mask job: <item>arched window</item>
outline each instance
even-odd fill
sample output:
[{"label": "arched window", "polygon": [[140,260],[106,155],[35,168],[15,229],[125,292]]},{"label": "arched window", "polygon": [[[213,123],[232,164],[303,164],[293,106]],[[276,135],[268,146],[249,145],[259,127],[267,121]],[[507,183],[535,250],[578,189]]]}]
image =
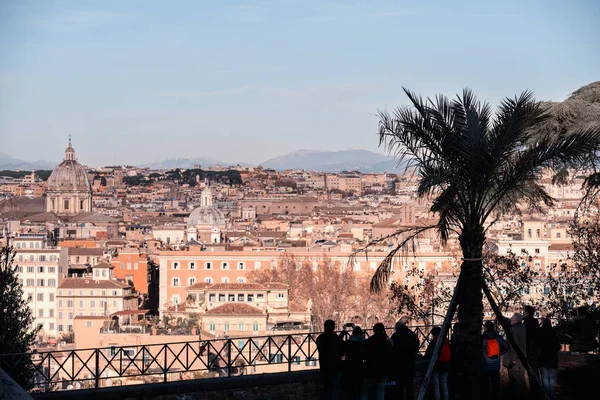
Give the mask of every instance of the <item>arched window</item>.
[{"label": "arched window", "polygon": [[537,229],[536,232],[536,238],[540,238],[541,237],[541,233],[540,229]]},{"label": "arched window", "polygon": [[532,229],[528,229],[528,238],[532,238]]}]

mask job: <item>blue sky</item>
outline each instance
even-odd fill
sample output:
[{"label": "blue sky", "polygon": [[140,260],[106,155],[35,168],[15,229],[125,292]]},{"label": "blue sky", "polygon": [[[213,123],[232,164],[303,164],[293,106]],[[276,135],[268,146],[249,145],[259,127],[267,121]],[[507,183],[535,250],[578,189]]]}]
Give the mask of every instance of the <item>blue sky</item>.
[{"label": "blue sky", "polygon": [[96,1],[0,1],[0,151],[22,159],[60,161],[70,133],[80,161],[89,165],[120,163],[138,164],[178,156],[206,156],[228,162],[243,161],[254,163],[298,149],[378,149],[376,111],[407,103],[401,91],[402,85],[425,95],[458,93],[465,85],[474,89],[481,98],[496,104],[503,96],[511,96],[525,89],[534,90],[538,99],[561,100],[577,88],[600,78],[600,5],[595,1],[262,1]]}]

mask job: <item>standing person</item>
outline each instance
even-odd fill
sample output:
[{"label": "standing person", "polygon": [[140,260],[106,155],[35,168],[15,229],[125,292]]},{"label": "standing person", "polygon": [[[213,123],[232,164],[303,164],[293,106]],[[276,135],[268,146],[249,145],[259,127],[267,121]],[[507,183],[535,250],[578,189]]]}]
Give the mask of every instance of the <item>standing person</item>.
[{"label": "standing person", "polygon": [[552,400],[556,398],[555,388],[556,384],[556,374],[558,366],[558,353],[561,347],[555,331],[552,327],[551,322],[548,318],[543,318],[542,325],[539,334],[539,342],[538,342],[540,351],[539,360],[539,364],[541,375],[542,385],[545,391]]},{"label": "standing person", "polygon": [[336,400],[340,398],[339,390],[341,375],[343,350],[344,346],[343,340],[339,336],[335,334],[335,322],[331,320],[327,320],[324,324],[324,332],[318,336],[316,341],[319,354],[320,373],[320,377],[322,388],[321,398],[325,400]]},{"label": "standing person", "polygon": [[391,342],[387,337],[385,333],[385,326],[381,323],[376,323],[373,327],[373,335],[365,341],[364,352],[365,350],[365,378],[364,385],[360,399],[367,400],[371,392],[374,392],[374,399],[379,400],[384,400],[386,383],[391,369],[393,346]]},{"label": "standing person", "polygon": [[[524,400],[527,396],[527,390],[525,376],[525,369],[518,357],[515,349],[509,341],[509,349],[503,358],[503,364],[507,369],[512,396],[512,400]],[[511,328],[510,331],[519,349],[525,354],[526,348],[526,327],[522,324],[523,316],[519,313],[515,313],[510,320],[511,324]]]},{"label": "standing person", "polygon": [[481,386],[482,394],[482,399],[500,399],[500,381],[501,355],[505,347],[503,339],[495,329],[493,321],[485,321],[484,326],[485,330],[482,336],[482,382]]},{"label": "standing person", "polygon": [[392,376],[395,380],[396,386],[396,398],[402,400],[407,399],[412,400],[414,397],[413,382],[416,375],[415,362],[415,355],[418,353],[420,345],[417,335],[406,326],[402,321],[398,321],[395,326],[395,331],[390,340],[393,345],[393,357]]},{"label": "standing person", "polygon": [[[538,339],[540,327],[538,321],[535,317],[535,308],[532,306],[524,306],[524,313],[523,324],[526,329],[526,352],[527,360],[537,379],[540,379],[538,360],[539,356]],[[539,387],[534,380],[534,376],[530,375],[530,371],[527,371],[530,389],[530,397],[534,399],[542,398]]]},{"label": "standing person", "polygon": [[433,337],[426,350],[425,357],[427,359],[432,359],[435,346],[438,340],[444,340],[437,360],[433,360],[435,364],[432,377],[435,400],[442,400],[449,400],[448,381],[448,376],[451,364],[451,349],[447,338],[440,339],[441,328],[437,326],[431,329],[431,334]]},{"label": "standing person", "polygon": [[345,345],[344,375],[343,379],[345,384],[344,385],[348,400],[349,399],[359,400],[362,389],[364,377],[364,359],[365,355],[364,350],[364,346],[365,342],[363,330],[359,326],[355,326]]},{"label": "standing person", "polygon": [[596,326],[596,322],[588,311],[586,306],[580,306],[577,310],[577,316],[573,326],[573,335],[570,348],[570,351],[575,352],[588,353],[586,352],[595,350],[598,344],[595,339],[597,327]]}]

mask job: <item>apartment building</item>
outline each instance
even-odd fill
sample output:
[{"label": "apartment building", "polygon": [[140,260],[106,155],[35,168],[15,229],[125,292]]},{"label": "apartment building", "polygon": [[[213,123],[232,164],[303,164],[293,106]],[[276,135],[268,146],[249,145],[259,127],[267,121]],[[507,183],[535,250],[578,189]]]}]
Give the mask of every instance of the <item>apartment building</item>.
[{"label": "apartment building", "polygon": [[142,293],[148,293],[148,259],[146,254],[137,249],[121,249],[117,255],[112,257],[111,264],[114,268],[114,274],[116,278],[123,280],[127,283],[132,282],[136,290]]},{"label": "apartment building", "polygon": [[119,311],[138,309],[138,296],[133,294],[131,286],[114,278],[113,266],[106,263],[101,263],[93,267],[93,275],[81,278],[65,278],[58,287],[57,327],[58,334],[73,332],[74,316],[109,316]]},{"label": "apartment building", "polygon": [[48,337],[56,337],[57,331],[57,313],[56,288],[62,283],[63,277],[67,270],[67,248],[49,248],[44,238],[36,237],[18,237],[11,240],[11,243],[15,249],[15,261],[19,278],[19,282],[23,285],[24,297],[29,300],[29,305],[36,326],[42,326],[44,335]]}]

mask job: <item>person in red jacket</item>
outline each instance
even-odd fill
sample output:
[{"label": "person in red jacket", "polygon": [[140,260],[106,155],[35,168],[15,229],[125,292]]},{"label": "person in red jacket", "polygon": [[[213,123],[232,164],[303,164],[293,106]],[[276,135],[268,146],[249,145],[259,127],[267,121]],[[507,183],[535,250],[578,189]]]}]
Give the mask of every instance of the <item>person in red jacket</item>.
[{"label": "person in red jacket", "polygon": [[[448,375],[450,370],[451,352],[450,346],[447,338],[443,338],[444,342],[442,346],[437,360],[435,360],[435,365],[432,380],[435,399],[438,400],[442,399],[447,400],[449,399],[448,383]],[[438,340],[442,340],[439,337],[442,328],[436,326],[431,330],[431,334],[433,337],[426,350],[425,357],[427,359],[432,359],[435,346]]]}]

